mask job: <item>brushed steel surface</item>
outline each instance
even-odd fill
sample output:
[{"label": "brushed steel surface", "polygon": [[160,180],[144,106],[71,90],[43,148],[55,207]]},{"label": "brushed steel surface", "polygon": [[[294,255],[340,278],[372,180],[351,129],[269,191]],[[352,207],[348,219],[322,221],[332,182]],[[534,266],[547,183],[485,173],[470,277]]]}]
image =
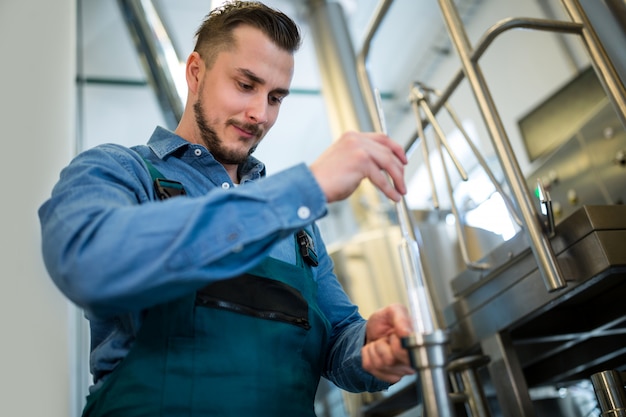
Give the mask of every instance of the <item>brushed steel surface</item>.
[{"label": "brushed steel surface", "polygon": [[572,380],[590,375],[593,370],[608,366],[621,366],[626,363],[626,310],[622,307],[626,293],[626,205],[603,206],[584,206],[557,225],[556,235],[551,242],[568,284],[564,290],[547,293],[530,250],[523,250],[523,241],[507,242],[510,249],[518,253],[506,266],[488,276],[473,279],[462,274],[453,282],[457,299],[444,314],[451,336],[452,351],[462,352],[472,349],[483,340],[501,332],[509,332],[529,386]]}]

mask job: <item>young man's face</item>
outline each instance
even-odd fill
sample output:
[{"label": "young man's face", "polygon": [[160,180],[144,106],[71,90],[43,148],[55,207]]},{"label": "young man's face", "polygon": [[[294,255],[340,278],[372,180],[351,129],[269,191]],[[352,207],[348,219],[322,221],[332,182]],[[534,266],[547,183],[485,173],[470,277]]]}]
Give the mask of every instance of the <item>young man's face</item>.
[{"label": "young man's face", "polygon": [[237,46],[233,50],[219,53],[213,65],[207,70],[200,82],[194,108],[194,112],[201,142],[209,149],[217,160],[223,164],[241,164],[255,148],[276,121],[282,99],[287,95],[293,72],[294,62],[293,55],[277,47],[258,29],[247,26],[240,26],[233,31]]}]

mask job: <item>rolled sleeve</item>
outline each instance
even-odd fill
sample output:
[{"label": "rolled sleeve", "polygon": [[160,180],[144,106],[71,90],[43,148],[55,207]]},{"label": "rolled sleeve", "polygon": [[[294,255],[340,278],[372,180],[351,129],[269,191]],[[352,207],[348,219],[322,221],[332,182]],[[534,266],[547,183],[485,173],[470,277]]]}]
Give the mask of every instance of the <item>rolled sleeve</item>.
[{"label": "rolled sleeve", "polygon": [[333,346],[330,354],[332,362],[336,362],[330,368],[326,377],[341,388],[350,392],[377,392],[389,388],[390,384],[375,377],[363,369],[361,352],[365,339],[365,328],[366,322],[363,320],[346,328],[337,339]]}]

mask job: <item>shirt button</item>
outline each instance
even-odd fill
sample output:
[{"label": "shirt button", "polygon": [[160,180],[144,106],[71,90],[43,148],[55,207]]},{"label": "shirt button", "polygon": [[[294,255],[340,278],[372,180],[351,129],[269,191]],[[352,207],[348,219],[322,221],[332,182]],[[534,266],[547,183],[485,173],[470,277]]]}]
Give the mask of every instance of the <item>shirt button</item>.
[{"label": "shirt button", "polygon": [[202,155],[202,151],[200,149],[196,149],[195,148],[194,153],[196,156],[200,156]]},{"label": "shirt button", "polygon": [[225,183],[222,183],[221,187],[224,189],[228,189],[230,188],[230,184],[227,182],[223,182]]},{"label": "shirt button", "polygon": [[303,220],[308,219],[311,213],[309,208],[305,206],[302,206],[298,208],[297,213],[298,217]]}]

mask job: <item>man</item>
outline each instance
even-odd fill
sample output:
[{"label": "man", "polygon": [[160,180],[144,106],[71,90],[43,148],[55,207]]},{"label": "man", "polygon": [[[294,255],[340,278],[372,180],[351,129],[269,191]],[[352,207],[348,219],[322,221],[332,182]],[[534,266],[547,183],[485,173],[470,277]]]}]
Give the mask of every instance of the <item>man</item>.
[{"label": "man", "polygon": [[282,101],[288,94],[294,66],[293,54],[300,44],[299,29],[285,14],[254,2],[234,2],[210,13],[198,31],[196,47],[186,63],[188,95],[185,111],[175,133],[158,127],[146,145],[130,149],[115,145],[102,145],[81,153],[64,169],[50,199],[40,209],[44,259],[52,279],[68,298],[84,309],[91,328],[91,370],[94,378],[84,416],[314,416],[313,401],[320,374],[348,391],[380,391],[413,371],[399,340],[411,332],[406,308],[396,305],[381,309],[365,321],[340,287],[314,221],[326,214],[326,204],[348,197],[365,177],[395,201],[406,191],[402,173],[407,160],[401,148],[383,134],[348,132],[308,167],[302,164],[266,178],[263,164],[250,155],[275,122]]}]

